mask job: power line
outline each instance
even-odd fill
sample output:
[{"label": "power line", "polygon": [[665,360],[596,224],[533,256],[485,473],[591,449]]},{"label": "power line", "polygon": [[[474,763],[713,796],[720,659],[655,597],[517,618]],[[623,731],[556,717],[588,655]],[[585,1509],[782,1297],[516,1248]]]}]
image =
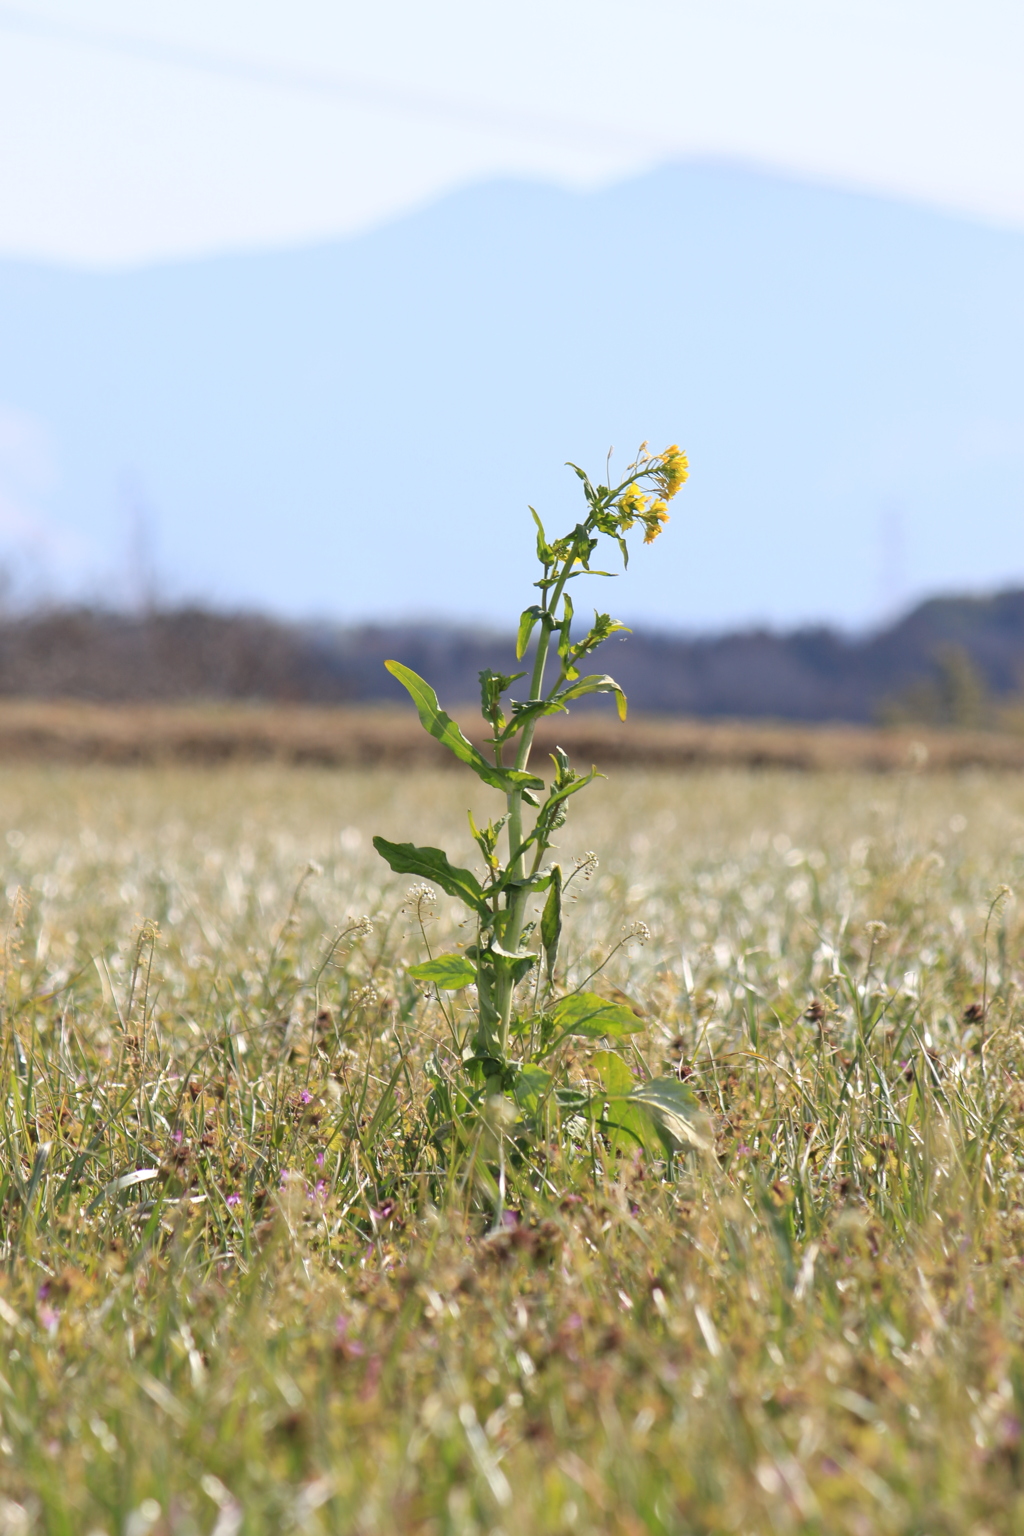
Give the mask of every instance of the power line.
[{"label": "power line", "polygon": [[188,45],[41,16],[14,6],[0,4],[0,28],[45,37],[174,68],[208,73],[271,89],[337,100],[379,111],[465,124],[512,137],[562,141],[584,149],[666,155],[678,152],[678,147],[655,135],[575,121],[547,114],[528,114],[466,101],[456,101],[428,91],[393,86],[350,75],[340,75],[238,56]]}]

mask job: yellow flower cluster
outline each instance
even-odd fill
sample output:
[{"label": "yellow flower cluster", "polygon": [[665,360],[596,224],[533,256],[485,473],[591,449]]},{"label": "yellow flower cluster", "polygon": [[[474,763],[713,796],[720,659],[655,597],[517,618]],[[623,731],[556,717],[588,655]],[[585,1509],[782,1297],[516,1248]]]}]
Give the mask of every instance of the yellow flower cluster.
[{"label": "yellow flower cluster", "polygon": [[643,518],[646,530],[644,540],[645,544],[651,544],[661,531],[663,526],[669,519],[666,500],[658,499],[653,501]]},{"label": "yellow flower cluster", "polygon": [[648,498],[641,492],[637,484],[633,482],[622,495],[619,500],[618,507],[620,515],[620,525],[623,531],[630,529],[638,518],[643,517],[646,511]]},{"label": "yellow flower cluster", "polygon": [[629,485],[619,498],[617,507],[621,532],[625,532],[638,521],[643,522],[645,529],[645,544],[652,543],[669,519],[667,505],[689,477],[688,456],[674,443],[661,454],[653,458],[648,457],[643,446],[637,463],[642,475],[648,475],[660,493],[656,499],[644,494],[635,482]]},{"label": "yellow flower cluster", "polygon": [[675,444],[668,447],[660,456],[660,468],[656,475],[656,479],[661,487],[666,500],[671,500],[689,477],[689,467],[687,455]]}]

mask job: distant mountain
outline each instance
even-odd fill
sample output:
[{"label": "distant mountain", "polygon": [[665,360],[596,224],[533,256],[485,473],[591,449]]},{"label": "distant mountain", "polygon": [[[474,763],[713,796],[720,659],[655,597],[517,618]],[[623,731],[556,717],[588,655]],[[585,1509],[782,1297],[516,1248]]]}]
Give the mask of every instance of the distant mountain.
[{"label": "distant mountain", "polygon": [[[294,626],[253,615],[231,615],[188,609],[136,617],[92,610],[66,610],[0,621],[0,695],[134,701],[232,698],[319,703],[406,702],[406,694],[384,669],[384,660],[395,656],[426,677],[449,706],[470,705],[478,695],[478,672],[485,667],[516,671],[512,639],[476,630],[423,625],[339,630],[324,626]],[[937,598],[920,605],[896,624],[859,640],[822,628],[779,633],[754,630],[701,638],[641,631],[606,643],[597,666],[618,678],[634,710],[695,716],[865,722],[902,717],[954,725],[982,725],[992,717],[991,704],[1024,695],[1024,589],[985,598]]]},{"label": "distant mountain", "polygon": [[402,614],[495,626],[519,611],[533,578],[529,502],[554,526],[576,520],[578,489],[563,460],[601,464],[611,442],[621,464],[642,437],[687,445],[694,473],[658,546],[636,552],[627,579],[588,598],[632,621],[676,631],[819,622],[859,626],[910,593],[1024,583],[1024,235],[876,197],[832,190],[728,165],[684,165],[585,195],[508,181],[464,190],[369,235],[312,249],[237,256],[106,275],[0,261],[0,557],[46,588],[116,603],[162,587],[166,598],[352,623]]}]

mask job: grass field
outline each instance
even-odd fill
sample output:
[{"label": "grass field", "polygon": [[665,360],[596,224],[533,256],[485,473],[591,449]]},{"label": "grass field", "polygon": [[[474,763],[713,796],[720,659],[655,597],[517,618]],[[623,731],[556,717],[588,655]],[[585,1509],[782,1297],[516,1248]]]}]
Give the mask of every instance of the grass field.
[{"label": "grass field", "polygon": [[[463,786],[451,776],[261,768],[115,770],[25,767],[0,772],[0,841],[6,896],[3,1004],[0,1536],[314,1532],[533,1533],[995,1533],[1024,1531],[1024,1063],[1020,908],[1010,893],[1024,866],[1024,781],[1012,775],[617,774],[595,787],[560,836],[564,861],[594,849],[601,864],[569,912],[565,984],[573,987],[619,946],[593,984],[644,1009],[635,1072],[681,1072],[714,1126],[714,1150],[665,1163],[611,1150],[577,1122],[524,1150],[501,1117],[456,1152],[427,1123],[426,1094],[450,1063],[444,1019],[404,970],[425,951],[406,887],[372,853],[372,833],[442,845],[470,861]],[[432,947],[465,941],[464,914],[443,896],[426,926]],[[588,1086],[588,1044],[567,1062],[576,1083]],[[494,1168],[505,1170],[506,1210],[494,1221]]]}]

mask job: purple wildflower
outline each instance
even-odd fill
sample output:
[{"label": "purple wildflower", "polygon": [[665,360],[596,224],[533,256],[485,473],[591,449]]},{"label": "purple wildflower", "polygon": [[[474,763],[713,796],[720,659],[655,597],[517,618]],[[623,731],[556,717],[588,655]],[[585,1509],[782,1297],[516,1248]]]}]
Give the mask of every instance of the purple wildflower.
[{"label": "purple wildflower", "polygon": [[364,1352],[364,1346],[358,1340],[350,1339],[348,1335],[349,1321],[343,1316],[339,1316],[336,1321],[335,1330],[336,1338],[335,1349],[347,1358],[362,1356]]}]

